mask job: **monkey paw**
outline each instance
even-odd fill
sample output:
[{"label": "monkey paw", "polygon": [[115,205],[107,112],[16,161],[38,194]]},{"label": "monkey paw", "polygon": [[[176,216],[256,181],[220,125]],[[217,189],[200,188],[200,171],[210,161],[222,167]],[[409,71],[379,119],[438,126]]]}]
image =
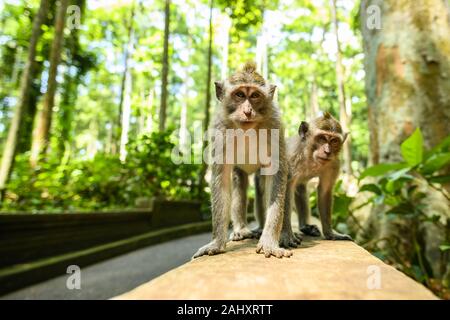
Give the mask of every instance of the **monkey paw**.
[{"label": "monkey paw", "polygon": [[310,236],[316,237],[320,237],[321,235],[319,228],[315,225],[306,225],[302,227],[301,226],[300,231],[304,234]]},{"label": "monkey paw", "polygon": [[224,251],[224,246],[220,246],[217,242],[213,240],[213,241],[202,247],[196,252],[192,258],[194,259],[201,256],[206,255],[214,255],[225,252]]},{"label": "monkey paw", "polygon": [[271,241],[267,242],[261,239],[258,244],[256,250],[257,254],[258,253],[264,254],[266,258],[271,258],[269,257],[274,256],[278,258],[288,257],[292,256],[292,252],[288,250],[281,248],[277,245],[272,243]]},{"label": "monkey paw", "polygon": [[333,231],[333,232],[325,234],[324,235],[325,239],[328,240],[344,240],[353,241],[352,237],[349,235],[345,234],[341,234]]},{"label": "monkey paw", "polygon": [[238,241],[246,239],[255,238],[256,238],[257,235],[252,231],[246,227],[245,228],[241,228],[243,229],[233,231],[230,235],[230,240],[234,241]]},{"label": "monkey paw", "polygon": [[280,239],[280,247],[287,248],[296,248],[301,244],[302,240],[302,239],[301,235],[297,234],[295,234],[292,232],[281,232]]}]

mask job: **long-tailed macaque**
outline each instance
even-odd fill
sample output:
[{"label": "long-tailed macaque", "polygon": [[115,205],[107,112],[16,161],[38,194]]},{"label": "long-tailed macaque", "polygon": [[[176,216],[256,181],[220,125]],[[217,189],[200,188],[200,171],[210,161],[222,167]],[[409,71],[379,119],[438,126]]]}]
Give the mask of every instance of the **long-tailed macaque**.
[{"label": "long-tailed macaque", "polygon": [[[224,81],[215,83],[216,95],[220,102],[220,106],[214,122],[214,131],[220,134],[214,136],[212,143],[214,156],[225,154],[227,159],[231,158],[235,161],[213,161],[211,183],[212,223],[212,241],[198,250],[193,257],[218,254],[224,251],[226,246],[230,212],[233,228],[230,240],[240,240],[257,236],[249,228],[246,220],[248,175],[258,171],[269,186],[267,192],[263,206],[266,213],[266,221],[256,249],[256,253],[263,253],[266,257],[275,256],[279,258],[292,256],[292,252],[279,246],[279,241],[282,225],[285,193],[287,178],[287,161],[285,151],[285,144],[278,107],[273,100],[276,86],[268,83],[263,77],[256,72],[256,67],[254,63],[246,63],[242,70],[234,74]],[[231,141],[232,147],[227,143]],[[239,143],[239,137],[243,138]]]},{"label": "long-tailed macaque", "polygon": [[281,247],[295,247],[298,242],[298,236],[292,232],[290,216],[291,212],[291,198],[294,198],[299,221],[299,227],[303,234],[313,236],[320,236],[320,232],[317,226],[309,224],[310,209],[308,202],[307,183],[311,178],[319,177],[318,194],[318,206],[324,238],[330,240],[353,240],[349,235],[337,233],[332,228],[331,220],[332,210],[333,188],[339,174],[340,168],[339,153],[348,133],[343,133],[340,123],[327,112],[322,116],[317,118],[310,123],[302,122],[299,128],[298,136],[293,137],[287,142],[288,153],[289,173],[285,206],[285,213],[281,238]]}]

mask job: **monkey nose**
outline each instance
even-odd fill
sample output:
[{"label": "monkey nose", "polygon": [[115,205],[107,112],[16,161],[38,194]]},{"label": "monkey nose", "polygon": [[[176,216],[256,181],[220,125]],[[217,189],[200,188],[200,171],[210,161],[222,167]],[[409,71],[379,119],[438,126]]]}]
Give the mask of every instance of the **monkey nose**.
[{"label": "monkey nose", "polygon": [[250,118],[252,114],[252,111],[251,110],[248,110],[244,111],[245,116],[248,118]]}]

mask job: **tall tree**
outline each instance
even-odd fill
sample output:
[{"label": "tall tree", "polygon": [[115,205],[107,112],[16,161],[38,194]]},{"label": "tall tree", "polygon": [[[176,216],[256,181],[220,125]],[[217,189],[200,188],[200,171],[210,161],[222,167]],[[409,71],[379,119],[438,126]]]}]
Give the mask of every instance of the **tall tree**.
[{"label": "tall tree", "polygon": [[159,131],[165,131],[166,119],[167,107],[168,85],[169,61],[169,47],[170,25],[170,8],[171,0],[165,0],[165,20],[164,35],[163,54],[162,73],[161,94],[161,98],[159,114]]},{"label": "tall tree", "polygon": [[58,68],[60,61],[64,34],[65,18],[69,0],[60,0],[55,22],[55,29],[50,56],[50,64],[48,76],[47,89],[42,108],[38,113],[38,117],[36,127],[33,135],[33,139],[30,158],[30,162],[32,166],[36,165],[40,155],[45,152],[48,144],[54,104],[54,100],[57,87],[57,80],[56,80]]},{"label": "tall tree", "polygon": [[231,20],[227,14],[223,14],[223,26],[222,24],[221,29],[222,47],[222,53],[221,74],[221,79],[226,79],[228,74],[228,66],[229,48],[230,32],[231,24]]},{"label": "tall tree", "polygon": [[309,102],[309,108],[308,112],[305,112],[305,114],[309,119],[313,119],[318,116],[320,110],[319,106],[318,97],[318,90],[317,86],[316,79],[314,78],[311,85],[310,99]]},{"label": "tall tree", "polygon": [[[350,116],[348,113],[346,100],[345,83],[344,85],[345,79],[344,72],[342,62],[342,53],[340,40],[339,35],[338,23],[337,10],[336,0],[330,0],[331,2],[332,21],[333,25],[337,51],[336,52],[336,76],[338,89],[339,111],[340,115],[339,118],[344,132],[349,132],[350,120]],[[346,142],[343,147],[344,169],[347,174],[352,174],[351,161],[351,138],[349,134]]]},{"label": "tall tree", "polygon": [[[67,147],[72,145],[73,138],[74,106],[75,108],[78,93],[78,89],[82,76],[93,66],[92,57],[86,55],[80,48],[80,36],[79,29],[75,27],[70,29],[70,35],[65,46],[67,51],[67,59],[65,62],[66,71],[64,74],[64,78],[62,87],[61,100],[59,105],[58,120],[57,129],[58,127],[58,136],[57,151],[60,158],[62,159]],[[85,16],[84,15],[85,4],[86,0],[72,0],[80,10],[81,17]],[[76,69],[73,73],[72,69],[74,66]]]},{"label": "tall tree", "polygon": [[41,27],[48,12],[49,2],[48,0],[41,0],[39,9],[34,19],[33,23],[32,32],[28,49],[28,57],[21,77],[20,94],[19,98],[9,130],[3,153],[0,169],[0,191],[3,195],[6,184],[12,170],[21,128],[23,114],[28,103],[32,82],[33,81],[32,76],[34,74],[36,51],[37,44],[42,32]]},{"label": "tall tree", "polygon": [[[214,2],[213,0],[210,0],[209,21],[209,37],[207,58],[208,64],[206,79],[206,91],[205,104],[203,126],[204,131],[208,130],[210,119],[211,89],[212,69],[212,54],[213,32],[213,26],[212,17]],[[198,183],[201,191],[204,186],[205,182],[205,176],[207,169],[207,164],[203,161]],[[204,140],[202,143],[202,156],[206,148],[206,143]]]},{"label": "tall tree", "polygon": [[128,132],[131,102],[129,97],[131,89],[131,83],[130,79],[131,75],[129,68],[130,60],[130,55],[133,49],[134,33],[135,0],[131,5],[130,15],[128,20],[127,35],[127,42],[124,49],[124,68],[121,81],[121,85],[119,103],[119,112],[117,124],[117,137],[116,141],[119,141],[119,150],[121,159],[125,160],[125,146],[128,140]]},{"label": "tall tree", "polygon": [[[410,1],[388,0],[383,1],[363,0],[360,7],[362,32],[365,55],[366,89],[369,111],[370,146],[372,163],[393,162],[401,160],[400,144],[419,126],[422,130],[427,148],[434,146],[450,133],[450,80],[450,16],[448,3],[441,0],[422,0]],[[402,17],[401,28],[398,24],[398,16]]]}]

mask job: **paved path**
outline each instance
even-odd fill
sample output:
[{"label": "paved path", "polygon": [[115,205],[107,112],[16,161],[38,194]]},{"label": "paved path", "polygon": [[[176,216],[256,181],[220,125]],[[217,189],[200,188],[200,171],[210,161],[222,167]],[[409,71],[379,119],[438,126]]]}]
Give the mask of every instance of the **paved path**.
[{"label": "paved path", "polygon": [[211,233],[197,235],[171,241],[142,249],[86,267],[81,269],[81,289],[68,290],[65,283],[70,275],[64,275],[11,293],[0,297],[0,299],[107,299],[128,291],[188,261],[198,248],[208,242],[211,237]]}]

